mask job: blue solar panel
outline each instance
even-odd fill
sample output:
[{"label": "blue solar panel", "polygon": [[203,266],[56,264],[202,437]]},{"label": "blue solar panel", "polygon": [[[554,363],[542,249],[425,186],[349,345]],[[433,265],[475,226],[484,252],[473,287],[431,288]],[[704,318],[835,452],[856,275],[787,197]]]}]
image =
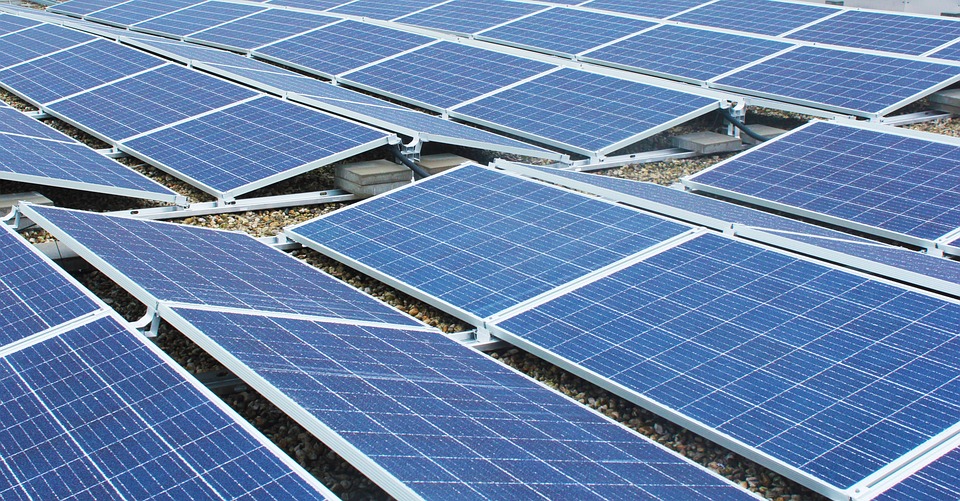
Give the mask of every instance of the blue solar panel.
[{"label": "blue solar panel", "polygon": [[790,34],[789,38],[836,45],[894,52],[906,54],[919,55],[960,37],[960,21],[944,18],[925,17],[867,11],[849,10],[796,32]]},{"label": "blue solar panel", "polygon": [[503,0],[452,0],[446,3],[397,19],[401,23],[449,32],[464,34],[472,34],[544,9],[545,6],[520,3]]},{"label": "blue solar panel", "polygon": [[788,43],[674,25],[664,25],[588,53],[582,59],[594,62],[610,64],[635,70],[704,81],[793,46]]},{"label": "blue solar panel", "polygon": [[554,68],[554,65],[479,48],[443,41],[350,73],[340,80],[428,108],[442,110],[476,97]]},{"label": "blue solar panel", "polygon": [[263,443],[238,422],[239,417],[225,413],[148,347],[114,319],[105,317],[4,357],[0,365],[0,451],[6,475],[0,476],[0,491],[4,498],[57,499],[79,498],[104,499],[146,499],[161,495],[176,499],[233,499],[246,496],[271,499],[320,498],[316,488],[277,455],[283,453]]},{"label": "blue solar panel", "polygon": [[50,110],[85,128],[112,140],[117,141],[217,108],[255,96],[255,92],[242,87],[180,66],[169,65],[51,104]]},{"label": "blue solar panel", "polygon": [[199,4],[203,0],[132,0],[97,12],[85,17],[89,19],[125,27],[130,25],[170,13],[189,6]]},{"label": "blue solar panel", "polygon": [[581,5],[585,7],[656,18],[665,18],[706,3],[708,3],[708,0],[667,0],[647,1],[625,0],[592,0]]},{"label": "blue solar panel", "polygon": [[837,9],[813,4],[803,3],[783,2],[776,0],[718,0],[672,18],[672,20],[695,24],[774,36],[782,34],[837,12]]},{"label": "blue solar panel", "polygon": [[83,16],[94,12],[100,10],[120,4],[127,0],[70,0],[62,3],[52,5],[47,9],[49,12],[69,14],[77,16]]},{"label": "blue solar panel", "polygon": [[[68,238],[79,243],[83,248],[70,246],[86,258],[105,261],[121,275],[112,277],[136,284],[135,295],[141,290],[156,300],[177,301],[186,303],[306,314],[407,325],[420,325],[414,319],[311,267],[244,234],[166,223],[138,220],[49,207],[29,206],[27,210],[43,218],[45,228],[62,240]],[[142,302],[150,300],[140,295]]]},{"label": "blue solar panel", "polygon": [[249,50],[301,33],[335,22],[337,18],[295,11],[271,9],[194,34],[188,39],[225,47]]},{"label": "blue solar panel", "polygon": [[0,252],[5,257],[0,262],[0,347],[89,313],[97,311],[100,307],[81,291],[79,287],[68,280],[50,264],[29,248],[27,243],[8,230],[0,230]]},{"label": "blue solar panel", "polygon": [[944,455],[873,499],[878,501],[919,500],[956,499],[960,498],[960,485],[957,481],[960,476],[960,447],[956,447]]},{"label": "blue solar panel", "polygon": [[574,55],[653,26],[655,23],[608,15],[563,8],[554,8],[480,33],[476,38],[566,55]]},{"label": "blue solar panel", "polygon": [[103,40],[94,40],[93,42],[0,71],[0,81],[6,87],[23,96],[28,96],[30,100],[43,104],[163,64],[163,60],[136,50]]},{"label": "blue solar panel", "polygon": [[4,103],[0,103],[0,133],[8,133],[22,135],[31,137],[51,139],[61,141],[74,141],[66,137],[61,133],[37,120],[30,118],[23,113],[13,108],[8,106]]},{"label": "blue solar panel", "polygon": [[385,27],[348,20],[258,49],[255,54],[325,76],[333,76],[434,41],[430,38]]},{"label": "blue solar panel", "polygon": [[292,401],[284,405],[304,415],[307,429],[331,431],[342,439],[337,448],[365,459],[359,466],[373,478],[381,479],[392,496],[432,499],[560,498],[687,499],[695,500],[748,499],[752,496],[723,479],[479,353],[435,333],[183,309],[172,310],[194,326],[184,329],[192,336],[208,339],[224,350],[230,365],[239,363],[256,373],[255,386],[279,390]]},{"label": "blue solar panel", "polygon": [[353,206],[291,229],[291,237],[315,248],[339,253],[387,276],[411,286],[482,319],[686,231],[687,227],[549,186],[475,166],[466,166],[361,204]]},{"label": "blue solar panel", "polygon": [[699,425],[698,432],[763,453],[752,457],[790,477],[812,483],[796,474],[797,470],[834,494],[851,487],[955,424],[960,416],[960,305],[955,303],[712,234],[705,234],[506,320],[493,333],[510,341],[518,339],[562,359],[566,367],[579,367],[630,392],[678,417]]},{"label": "blue solar panel", "polygon": [[894,109],[950,83],[960,77],[960,72],[956,66],[808,46],[801,47],[725,77],[716,81],[716,86],[793,102],[810,103],[814,106],[836,108],[854,113],[880,113]]},{"label": "blue solar panel", "polygon": [[269,184],[386,144],[388,134],[337,117],[270,97],[264,97],[211,113],[124,143],[125,148],[196,182],[215,193],[241,194],[254,189],[261,184]]},{"label": "blue solar panel", "polygon": [[930,57],[933,57],[945,59],[953,61],[960,61],[960,43],[955,43],[947,47],[930,55]]},{"label": "blue solar panel", "polygon": [[275,5],[301,8],[315,10],[325,10],[348,2],[353,0],[268,0],[268,4],[272,6]]},{"label": "blue solar panel", "polygon": [[329,12],[340,14],[359,16],[375,19],[386,20],[391,20],[441,3],[446,0],[356,0],[332,9]]},{"label": "blue solar panel", "polygon": [[589,155],[596,152],[607,153],[671,126],[716,109],[719,105],[716,100],[687,93],[572,69],[565,68],[492,95],[458,108],[451,112],[453,116]]},{"label": "blue solar panel", "polygon": [[203,3],[134,25],[133,29],[173,36],[180,37],[206,29],[264,10],[262,7],[224,2],[211,1]]},{"label": "blue solar panel", "polygon": [[57,26],[44,24],[0,37],[0,69],[9,67],[13,65],[27,61],[31,59],[94,40],[96,37],[73,30]]},{"label": "blue solar panel", "polygon": [[29,19],[16,16],[0,14],[0,36],[24,29],[36,26],[40,24],[40,22]]},{"label": "blue solar panel", "polygon": [[728,193],[744,195],[758,203],[773,204],[788,212],[809,211],[814,218],[827,216],[918,239],[931,241],[960,228],[960,146],[896,134],[827,122],[815,122],[792,133],[762,145],[692,177],[688,180],[709,191],[723,190]]}]

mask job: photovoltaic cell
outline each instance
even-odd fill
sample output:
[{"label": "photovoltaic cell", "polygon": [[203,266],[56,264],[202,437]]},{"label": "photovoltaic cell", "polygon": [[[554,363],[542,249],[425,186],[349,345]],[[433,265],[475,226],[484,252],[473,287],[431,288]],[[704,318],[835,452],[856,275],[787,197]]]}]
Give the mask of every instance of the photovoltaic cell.
[{"label": "photovoltaic cell", "polygon": [[481,32],[476,38],[566,55],[574,55],[653,26],[654,23],[627,18],[563,8],[555,8]]},{"label": "photovoltaic cell", "polygon": [[188,39],[248,51],[264,45],[335,22],[337,18],[289,10],[277,10],[271,9],[193,34]]},{"label": "photovoltaic cell", "polygon": [[74,96],[68,99],[51,104],[48,109],[107,138],[117,141],[214,109],[255,96],[255,92],[234,84],[179,66],[167,65],[127,79]]},{"label": "photovoltaic cell", "polygon": [[264,10],[264,8],[250,5],[211,1],[196,5],[143,22],[135,24],[132,28],[138,30],[180,37],[222,24],[229,21]]},{"label": "photovoltaic cell", "polygon": [[0,14],[0,36],[24,29],[36,26],[40,24],[38,21],[11,15],[4,15]]},{"label": "photovoltaic cell", "polygon": [[69,1],[53,5],[47,8],[48,12],[68,14],[78,16],[82,16],[122,3],[127,0],[69,0]]},{"label": "photovoltaic cell", "polygon": [[0,103],[0,133],[16,134],[31,137],[73,142],[73,140],[68,138],[54,128],[45,125],[38,120],[28,117],[23,113],[9,106],[4,103]]},{"label": "photovoltaic cell", "polygon": [[269,0],[266,3],[272,6],[276,5],[281,6],[295,7],[320,11],[325,10],[348,2],[352,0]]},{"label": "photovoltaic cell", "polygon": [[341,78],[342,82],[356,85],[412,103],[437,110],[446,109],[473,98],[554,68],[554,65],[489,50],[443,41],[350,73]]},{"label": "photovoltaic cell", "polygon": [[462,34],[472,34],[544,9],[544,6],[499,0],[452,0],[452,1],[397,19],[395,21],[415,26]]},{"label": "photovoltaic cell", "polygon": [[84,18],[124,27],[170,13],[183,8],[201,3],[201,0],[133,0],[94,13]]},{"label": "photovoltaic cell", "polygon": [[0,493],[4,498],[65,499],[72,497],[143,499],[161,495],[184,499],[234,499],[248,495],[270,499],[321,498],[320,492],[277,456],[278,451],[267,447],[202,394],[140,340],[111,317],[104,317],[0,359],[0,454],[7,474],[0,477]]},{"label": "photovoltaic cell", "polygon": [[328,163],[340,158],[386,144],[387,134],[337,117],[270,97],[264,97],[211,113],[124,143],[131,150],[220,193],[239,193],[252,190],[251,183],[279,180]]},{"label": "photovoltaic cell", "polygon": [[[421,325],[410,317],[302,262],[244,234],[181,225],[108,216],[78,211],[30,205],[28,210],[44,219],[44,228],[62,240],[71,238],[84,248],[70,246],[89,260],[102,260],[119,272],[112,278],[130,282],[156,300],[302,314],[407,325]],[[137,297],[146,303],[150,298]]]},{"label": "photovoltaic cell", "polygon": [[704,81],[793,46],[792,44],[707,30],[670,25],[664,25],[587,53],[584,60],[615,65],[644,72],[650,72]]},{"label": "photovoltaic cell", "polygon": [[291,238],[322,251],[333,251],[482,319],[686,231],[687,227],[563,190],[475,166],[465,166],[449,173],[430,178],[387,195],[336,212],[290,230]]},{"label": "photovoltaic cell", "polygon": [[91,43],[82,45],[0,71],[0,81],[6,87],[41,104],[47,103],[108,82],[151,68],[164,64],[163,60],[134,49],[104,40],[95,40]]},{"label": "photovoltaic cell", "polygon": [[193,326],[186,331],[221,347],[228,356],[253,370],[264,388],[275,388],[290,397],[298,411],[312,418],[308,427],[328,429],[346,441],[351,456],[361,455],[370,461],[363,468],[384,479],[384,470],[403,485],[387,486],[393,496],[414,494],[426,498],[486,499],[508,497],[527,498],[569,496],[579,499],[602,497],[681,499],[745,499],[750,495],[720,478],[500,364],[437,333],[243,315],[178,308],[173,311]]},{"label": "photovoltaic cell", "polygon": [[854,113],[877,114],[901,106],[925,92],[931,92],[956,80],[960,73],[956,66],[808,46],[801,47],[717,80],[715,86],[794,102],[809,103],[815,106],[835,108]]},{"label": "photovoltaic cell", "polygon": [[607,153],[672,125],[716,109],[720,105],[713,99],[588,72],[565,68],[521,84],[460,107],[450,112],[452,116],[585,154]]},{"label": "photovoltaic cell", "polygon": [[434,41],[432,38],[370,24],[348,20],[258,49],[253,54],[285,63],[325,76],[333,76]]},{"label": "photovoltaic cell", "polygon": [[774,0],[719,0],[713,3],[708,3],[688,12],[671,18],[671,20],[695,24],[774,36],[779,35],[800,27],[834,13],[836,9],[813,4],[785,2]]},{"label": "photovoltaic cell", "polygon": [[[960,305],[906,289],[708,233],[660,253],[500,323],[494,334],[511,342],[515,338],[559,357],[567,367],[579,367],[663,407],[663,412],[703,424],[700,432],[759,451],[808,475],[834,491],[850,488],[955,424],[960,411]],[[758,456],[757,460],[785,474],[794,473]]]},{"label": "photovoltaic cell", "polygon": [[97,311],[99,306],[46,261],[29,248],[27,243],[8,230],[0,230],[0,249],[4,258],[0,263],[0,327],[0,347],[87,314]]},{"label": "photovoltaic cell", "polygon": [[916,55],[926,52],[960,37],[960,21],[944,18],[923,17],[898,14],[855,10],[849,10],[829,19],[822,21],[789,35],[790,38],[814,42]]},{"label": "photovoltaic cell", "polygon": [[655,2],[639,2],[635,0],[593,0],[580,5],[585,7],[656,18],[665,18],[671,16],[688,9],[707,3],[707,0],[659,0]]},{"label": "photovoltaic cell", "polygon": [[815,122],[786,136],[753,149],[694,176],[688,180],[707,189],[744,195],[759,203],[774,204],[786,211],[809,211],[813,218],[826,216],[923,240],[931,241],[960,228],[960,146],[896,134],[827,122]]},{"label": "photovoltaic cell", "polygon": [[44,24],[0,37],[0,70],[38,57],[94,40],[94,36],[58,26]]},{"label": "photovoltaic cell", "polygon": [[375,19],[386,20],[390,20],[410,14],[419,10],[433,6],[443,2],[445,0],[358,0],[330,9],[330,12],[338,14],[352,15]]},{"label": "photovoltaic cell", "polygon": [[945,59],[953,61],[960,61],[960,43],[955,43],[947,47],[930,55],[930,57],[933,57]]},{"label": "photovoltaic cell", "polygon": [[941,457],[886,491],[874,499],[878,501],[914,500],[925,499],[954,499],[960,497],[960,485],[956,481],[960,476],[960,448],[955,448]]}]

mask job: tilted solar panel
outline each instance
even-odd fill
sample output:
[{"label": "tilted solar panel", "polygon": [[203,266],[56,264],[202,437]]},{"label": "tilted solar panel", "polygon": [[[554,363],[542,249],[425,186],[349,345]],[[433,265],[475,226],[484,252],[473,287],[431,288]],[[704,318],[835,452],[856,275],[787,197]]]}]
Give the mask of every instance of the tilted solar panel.
[{"label": "tilted solar panel", "polygon": [[270,9],[219,26],[210,28],[186,37],[189,40],[224,47],[248,51],[280,40],[301,33],[336,22],[338,18],[295,11]]},{"label": "tilted solar panel", "polygon": [[366,18],[385,20],[391,20],[441,3],[446,0],[356,0],[331,9],[330,12],[338,14],[360,16]]},{"label": "tilted solar panel", "polygon": [[340,81],[434,110],[441,111],[473,98],[552,69],[555,65],[452,42],[442,41],[341,76]]},{"label": "tilted solar panel", "polygon": [[955,43],[951,45],[928,56],[931,57],[940,58],[953,61],[960,61],[960,43]]},{"label": "tilted solar panel", "polygon": [[29,137],[49,139],[65,142],[73,142],[73,140],[65,136],[57,130],[45,125],[38,120],[28,117],[23,113],[9,106],[4,103],[0,102],[0,133],[18,134]]},{"label": "tilted solar panel", "polygon": [[116,6],[99,11],[86,16],[84,18],[118,26],[124,27],[170,13],[189,6],[199,4],[203,0],[131,0]]},{"label": "tilted solar panel", "polygon": [[708,0],[659,0],[655,2],[639,2],[635,0],[593,0],[580,5],[585,7],[656,18],[665,18],[706,3],[708,3]]},{"label": "tilted solar panel", "polygon": [[56,208],[27,205],[23,211],[90,262],[103,266],[102,271],[126,287],[143,302],[170,301],[207,305],[304,314],[406,325],[422,325],[410,317],[294,258],[243,234],[168,223],[138,220]]},{"label": "tilted solar panel", "polygon": [[59,13],[77,16],[82,16],[123,3],[128,0],[71,0],[60,3],[49,6],[47,10],[53,13]]},{"label": "tilted solar panel", "polygon": [[789,38],[814,42],[916,55],[924,53],[960,37],[960,21],[952,19],[917,16],[861,10],[848,10],[836,16],[826,19],[796,32],[789,34]]},{"label": "tilted solar panel", "polygon": [[873,499],[879,501],[890,501],[927,499],[931,500],[942,499],[955,499],[960,497],[960,484],[956,483],[960,475],[960,447],[954,447],[939,458],[923,467],[919,470]]},{"label": "tilted solar panel", "polygon": [[272,6],[284,6],[301,8],[315,10],[325,10],[348,2],[353,0],[268,0],[266,3]]},{"label": "tilted solar panel", "polygon": [[706,233],[499,322],[491,333],[586,377],[614,384],[617,393],[728,446],[735,447],[758,462],[831,497],[852,495],[870,475],[889,473],[894,462],[944,438],[934,438],[957,423],[960,409],[960,304],[713,234]]},{"label": "tilted solar panel", "polygon": [[544,6],[501,0],[452,0],[443,4],[396,19],[395,21],[410,25],[461,34],[472,34],[544,9]]},{"label": "tilted solar panel", "polygon": [[715,2],[705,4],[695,9],[671,18],[671,20],[700,25],[774,36],[779,35],[800,27],[837,12],[838,9],[816,4],[770,0],[719,0]]},{"label": "tilted solar panel", "polygon": [[474,318],[484,318],[687,231],[688,227],[563,190],[470,164],[287,230],[291,238],[327,254],[342,256],[394,282],[399,282]]},{"label": "tilted solar panel", "polygon": [[36,26],[40,24],[38,21],[16,16],[0,14],[0,36],[6,35],[13,32]]},{"label": "tilted solar panel", "polygon": [[5,35],[0,38],[0,69],[7,68],[20,63],[94,40],[96,37],[73,30],[53,25],[44,24]]},{"label": "tilted solar panel", "polygon": [[173,36],[181,37],[265,10],[261,7],[249,5],[215,1],[209,1],[196,5],[149,20],[135,24],[131,28],[136,30]]},{"label": "tilted solar panel", "polygon": [[283,394],[281,407],[302,417],[302,423],[396,497],[476,499],[556,497],[588,498],[745,499],[753,497],[721,478],[473,350],[437,333],[179,308],[162,310],[176,326],[218,355],[229,366],[242,366],[249,372],[248,383],[269,395]]}]

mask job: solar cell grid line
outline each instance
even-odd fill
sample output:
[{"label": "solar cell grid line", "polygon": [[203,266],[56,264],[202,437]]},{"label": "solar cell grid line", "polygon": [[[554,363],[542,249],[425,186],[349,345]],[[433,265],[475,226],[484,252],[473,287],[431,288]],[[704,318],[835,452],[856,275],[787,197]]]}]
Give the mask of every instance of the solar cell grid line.
[{"label": "solar cell grid line", "polygon": [[290,238],[361,270],[475,324],[489,316],[688,231],[689,227],[540,183],[469,164],[286,230]]},{"label": "solar cell grid line", "polygon": [[436,39],[386,27],[349,20],[344,21],[256,49],[251,53],[256,57],[275,62],[313,74],[329,78],[400,53],[434,42]]},{"label": "solar cell grid line", "polygon": [[580,6],[596,9],[623,13],[654,18],[666,18],[710,2],[710,0],[659,0],[655,2],[639,2],[635,0],[593,0],[588,2],[580,4]]},{"label": "solar cell grid line", "polygon": [[40,57],[95,40],[93,36],[58,26],[43,24],[0,37],[0,69],[6,68]]},{"label": "solar cell grid line", "polygon": [[719,108],[718,100],[679,91],[568,68],[563,68],[449,110],[449,116],[590,157],[598,157],[615,151],[668,128]]},{"label": "solar cell grid line", "polygon": [[358,16],[368,18],[382,20],[392,20],[442,3],[447,0],[355,0],[330,9],[329,12],[337,14]]},{"label": "solar cell grid line", "polygon": [[18,31],[37,26],[41,22],[17,16],[2,14],[0,17],[0,37]]},{"label": "solar cell grid line", "polygon": [[406,329],[355,325],[182,308],[163,307],[160,311],[176,326],[207,349],[289,413],[299,416],[302,424],[395,497],[428,499],[570,498],[756,499],[751,495],[709,471],[549,389],[510,368],[437,333]]},{"label": "solar cell grid line", "polygon": [[163,65],[164,61],[158,58],[116,43],[98,39],[86,44],[14,66],[0,71],[0,84],[21,96],[29,96],[29,100],[42,105],[61,98],[156,67]]},{"label": "solar cell grid line", "polygon": [[919,55],[960,37],[960,21],[943,17],[923,16],[898,13],[887,13],[862,10],[847,10],[840,14],[788,34],[789,38],[813,42],[915,55]]},{"label": "solar cell grid line", "polygon": [[34,247],[20,237],[6,224],[0,232],[0,251],[6,259],[0,260],[0,330],[0,349],[28,337],[99,310],[100,306],[75,280],[47,259]]},{"label": "solar cell grid line", "polygon": [[266,96],[240,103],[121,143],[120,148],[154,164],[221,198],[234,197],[277,182],[388,144],[390,137],[387,133],[315,110]]},{"label": "solar cell grid line", "polygon": [[808,46],[800,46],[795,49],[747,67],[709,83],[711,87],[870,118],[882,116],[960,80],[960,67],[921,60],[885,56],[842,50]]},{"label": "solar cell grid line", "polygon": [[113,316],[104,316],[0,358],[0,415],[0,456],[6,469],[0,489],[5,498],[60,499],[89,496],[97,498],[145,499],[157,496],[196,499],[233,499],[250,496],[267,499],[318,499],[335,497],[286,455],[205,389],[148,341],[138,337]]},{"label": "solar cell grid line", "polygon": [[441,41],[342,75],[337,78],[339,82],[436,111],[441,112],[466,101],[556,68],[553,64],[543,62],[452,42]]},{"label": "solar cell grid line", "polygon": [[527,15],[545,9],[543,5],[526,4],[504,0],[453,0],[394,20],[398,22],[415,26],[459,34],[469,35]]},{"label": "solar cell grid line", "polygon": [[936,450],[929,455],[935,459],[924,464],[920,468],[891,486],[885,488],[881,486],[874,489],[878,494],[870,499],[878,501],[890,501],[920,499],[954,499],[960,496],[960,485],[955,480],[960,477],[960,447],[955,439],[951,445],[942,452]]},{"label": "solar cell grid line", "polygon": [[81,17],[103,9],[112,7],[126,2],[130,0],[71,0],[64,2],[49,6],[46,10],[52,13],[64,14],[72,16]]},{"label": "solar cell grid line", "polygon": [[84,19],[121,27],[125,27],[173,12],[200,3],[205,0],[132,0],[124,3],[86,15]]},{"label": "solar cell grid line", "polygon": [[685,186],[747,201],[837,225],[921,246],[932,246],[934,241],[960,228],[960,143],[925,134],[905,134],[894,131],[815,121],[763,145],[714,166],[684,180]]},{"label": "solar cell grid line", "polygon": [[108,142],[115,143],[127,138],[215,109],[255,97],[257,93],[235,84],[176,65],[168,64],[138,75],[48,104],[45,108],[49,112]]},{"label": "solar cell grid line", "polygon": [[869,482],[897,470],[898,463],[945,439],[941,432],[956,425],[960,409],[960,303],[716,234],[705,234],[648,257],[579,288],[498,321],[490,333],[591,380],[602,380],[616,393],[833,499],[852,496]]},{"label": "solar cell grid line", "polygon": [[261,12],[186,36],[185,40],[224,48],[248,51],[302,33],[330,24],[340,19],[334,17],[289,10],[268,9]]},{"label": "solar cell grid line", "polygon": [[177,301],[191,304],[294,313],[402,325],[421,326],[419,321],[293,257],[264,244],[245,234],[159,222],[147,221],[24,204],[23,212],[143,302],[155,306],[158,301]]},{"label": "solar cell grid line", "polygon": [[720,0],[705,4],[681,14],[670,17],[670,21],[675,21],[719,28],[734,29],[738,31],[774,36],[780,35],[839,12],[837,8],[813,4],[789,2],[774,0]]},{"label": "solar cell grid line", "polygon": [[181,37],[251,15],[265,10],[265,8],[257,6],[227,2],[207,1],[148,20],[130,25],[131,30],[176,37]]},{"label": "solar cell grid line", "polygon": [[645,29],[655,26],[652,22],[560,7],[556,7],[478,33],[475,38],[518,47],[570,57]]},{"label": "solar cell grid line", "polygon": [[754,37],[737,35],[710,30],[672,25],[663,25],[583,54],[578,59],[585,61],[671,78],[700,83],[792,47],[792,44]]}]

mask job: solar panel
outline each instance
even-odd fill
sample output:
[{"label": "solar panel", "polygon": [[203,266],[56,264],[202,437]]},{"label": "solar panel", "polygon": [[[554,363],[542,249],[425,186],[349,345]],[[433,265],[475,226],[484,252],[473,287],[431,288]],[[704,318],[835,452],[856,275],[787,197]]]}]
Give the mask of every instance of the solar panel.
[{"label": "solar panel", "polygon": [[919,55],[960,37],[960,21],[944,18],[926,17],[867,11],[849,10],[788,35],[789,38],[836,45],[894,52],[915,55]]},{"label": "solar panel", "polygon": [[229,414],[189,381],[182,370],[174,370],[169,359],[158,354],[112,317],[103,317],[6,356],[0,362],[0,453],[5,467],[0,492],[7,499],[66,499],[72,497],[143,499],[159,496],[184,499],[233,499],[249,495],[267,499],[320,498],[326,490],[276,448],[233,413]]},{"label": "solar panel", "polygon": [[846,496],[865,485],[865,479],[913,451],[956,423],[960,412],[960,304],[713,234],[704,234],[502,321],[492,333],[589,378],[615,386],[618,393],[720,443],[739,448],[747,456],[832,498]]},{"label": "solar panel", "polygon": [[338,14],[360,16],[366,18],[385,20],[390,20],[410,14],[419,10],[433,6],[443,2],[445,0],[356,0],[334,8],[330,9],[330,12]]},{"label": "solar panel", "polygon": [[104,40],[95,40],[89,44],[82,45],[0,71],[0,83],[22,96],[29,96],[30,100],[37,103],[47,103],[76,93],[163,64],[162,60],[139,51]]},{"label": "solar panel", "polygon": [[133,25],[131,29],[154,33],[180,37],[219,25],[252,14],[263,11],[262,7],[224,2],[209,1]]},{"label": "solar panel", "polygon": [[960,485],[956,481],[960,476],[960,447],[955,447],[942,456],[873,499],[879,501],[930,499],[955,499],[960,497]]},{"label": "solar panel", "polygon": [[123,3],[127,0],[70,0],[68,1],[52,5],[47,8],[48,12],[65,14],[77,16],[82,16]]},{"label": "solar panel", "polygon": [[8,228],[0,231],[0,251],[4,257],[0,262],[0,318],[0,347],[4,347],[11,343],[87,314],[97,311],[101,307],[90,298],[84,294],[76,283],[66,278],[64,274],[44,259],[23,240],[17,236]]},{"label": "solar panel", "polygon": [[960,43],[955,43],[947,47],[934,53],[929,55],[929,57],[933,57],[940,58],[953,61],[960,61]]},{"label": "solar panel", "polygon": [[238,49],[248,51],[267,44],[335,22],[337,18],[295,11],[270,9],[188,36],[188,40],[222,47]]},{"label": "solar panel", "polygon": [[139,220],[57,208],[28,205],[22,211],[88,261],[101,266],[103,271],[144,302],[171,301],[202,305],[308,314],[318,316],[409,325],[421,325],[412,318],[302,262],[270,247],[245,234],[167,223]]},{"label": "solar panel", "polygon": [[304,426],[331,444],[396,498],[457,499],[600,497],[683,499],[749,499],[751,495],[708,471],[523,376],[509,368],[438,333],[177,308],[170,311],[174,324],[219,355],[227,365],[246,368],[251,384],[267,394],[283,393],[283,408],[303,418]]},{"label": "solar panel", "polygon": [[764,39],[672,25],[664,25],[587,53],[581,59],[587,61],[670,77],[679,77],[696,81],[705,81],[793,46],[792,44]]},{"label": "solar panel", "polygon": [[183,8],[201,3],[201,0],[132,0],[85,16],[86,19],[124,27],[173,12]]},{"label": "solar panel", "polygon": [[256,93],[237,85],[176,65],[168,65],[50,104],[48,110],[104,138],[117,141],[211,110],[253,97]]},{"label": "solar panel", "polygon": [[443,41],[344,75],[339,81],[430,109],[441,111],[468,100],[554,68],[554,65],[488,50],[450,42]]},{"label": "solar panel", "polygon": [[732,29],[745,32],[776,36],[800,27],[837,12],[839,9],[806,3],[783,2],[775,0],[719,0],[715,2],[705,4],[695,9],[671,18],[670,20],[712,27]]},{"label": "solar panel", "polygon": [[542,5],[527,4],[502,0],[452,0],[436,6],[395,20],[405,24],[460,34],[472,34],[544,9]]},{"label": "solar panel", "polygon": [[687,227],[549,186],[475,166],[465,166],[287,230],[291,238],[320,251],[345,258],[392,281],[403,283],[470,316],[482,319],[689,230]]},{"label": "solar panel", "polygon": [[829,122],[813,122],[806,126],[719,164],[686,180],[687,186],[736,197],[821,220],[870,232],[917,243],[934,240],[960,228],[960,144],[945,142],[933,135],[913,136]]},{"label": "solar panel", "polygon": [[123,147],[138,157],[148,159],[212,193],[224,196],[235,196],[387,144],[388,134],[337,117],[270,97],[264,96],[169,127],[123,143]]},{"label": "solar panel", "polygon": [[94,40],[93,36],[58,26],[44,24],[0,37],[0,70],[38,57]]},{"label": "solar panel", "polygon": [[563,8],[553,8],[479,33],[476,38],[530,49],[571,56],[651,27],[654,23],[609,15]]},{"label": "solar panel", "polygon": [[0,15],[0,36],[6,35],[13,32],[36,26],[40,24],[38,21],[16,16],[6,15]]},{"label": "solar panel", "polygon": [[706,0],[659,0],[655,2],[639,2],[635,0],[594,0],[581,4],[582,6],[597,9],[649,17],[656,18],[665,18],[709,2]]},{"label": "solar panel", "polygon": [[710,86],[770,98],[865,116],[882,115],[905,105],[960,79],[960,72],[956,66],[913,60],[807,46],[801,47],[736,72],[716,81]]},{"label": "solar panel", "polygon": [[0,133],[16,134],[31,137],[50,139],[61,141],[72,141],[72,139],[68,139],[61,133],[37,120],[30,118],[23,113],[9,106],[4,103],[0,102]]},{"label": "solar panel", "polygon": [[668,128],[717,109],[720,105],[716,100],[683,92],[573,69],[564,68],[451,110],[450,116],[586,155],[604,155]]},{"label": "solar panel", "polygon": [[272,6],[276,5],[301,8],[321,11],[346,3],[353,0],[269,0],[266,3]]},{"label": "solar panel", "polygon": [[254,55],[323,76],[330,77],[429,43],[435,39],[380,26],[348,20],[263,47],[254,51]]}]

